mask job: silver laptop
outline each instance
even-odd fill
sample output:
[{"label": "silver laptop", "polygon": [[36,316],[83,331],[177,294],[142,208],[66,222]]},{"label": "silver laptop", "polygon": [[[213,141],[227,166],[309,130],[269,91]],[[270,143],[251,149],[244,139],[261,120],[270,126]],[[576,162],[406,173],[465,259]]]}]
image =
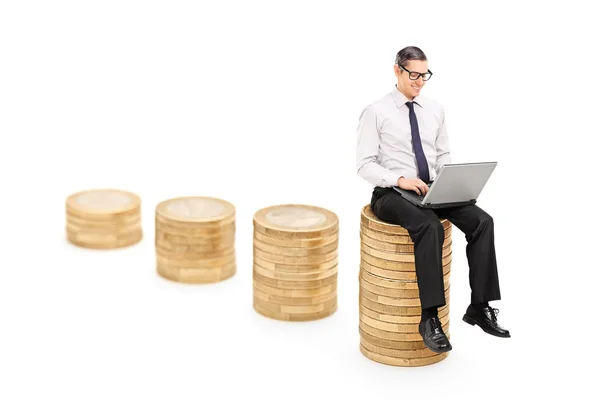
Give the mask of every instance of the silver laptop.
[{"label": "silver laptop", "polygon": [[478,162],[476,163],[465,163],[447,164],[442,167],[439,174],[429,186],[429,191],[423,196],[411,190],[404,190],[396,186],[394,187],[405,199],[422,208],[443,208],[474,204],[484,187],[496,166],[498,162]]}]

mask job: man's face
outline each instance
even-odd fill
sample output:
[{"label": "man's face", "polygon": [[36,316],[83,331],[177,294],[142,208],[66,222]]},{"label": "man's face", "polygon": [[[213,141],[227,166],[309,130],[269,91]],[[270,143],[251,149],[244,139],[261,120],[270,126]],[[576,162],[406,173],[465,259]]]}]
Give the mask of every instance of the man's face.
[{"label": "man's face", "polygon": [[412,100],[415,97],[419,95],[425,83],[421,75],[417,80],[411,80],[409,77],[410,74],[406,70],[413,72],[424,73],[428,73],[428,61],[410,60],[407,65],[404,66],[405,70],[397,65],[394,66],[394,70],[398,80],[397,84],[398,88],[407,98]]}]

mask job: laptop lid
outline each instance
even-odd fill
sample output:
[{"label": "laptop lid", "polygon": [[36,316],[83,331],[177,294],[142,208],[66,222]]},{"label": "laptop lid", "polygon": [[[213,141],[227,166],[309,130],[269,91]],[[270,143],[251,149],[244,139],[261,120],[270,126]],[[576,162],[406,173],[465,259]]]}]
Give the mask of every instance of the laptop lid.
[{"label": "laptop lid", "polygon": [[476,163],[465,163],[447,164],[443,166],[424,198],[422,204],[437,204],[444,203],[463,202],[477,199],[495,168],[498,162],[478,162]]}]

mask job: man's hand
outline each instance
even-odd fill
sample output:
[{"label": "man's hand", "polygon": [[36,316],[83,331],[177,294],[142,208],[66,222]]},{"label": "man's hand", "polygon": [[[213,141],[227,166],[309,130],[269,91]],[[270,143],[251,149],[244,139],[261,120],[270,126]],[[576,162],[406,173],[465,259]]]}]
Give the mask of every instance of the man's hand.
[{"label": "man's hand", "polygon": [[400,177],[397,182],[398,186],[402,189],[407,190],[411,190],[415,191],[418,195],[425,195],[428,191],[428,186],[422,180],[418,178],[412,179],[407,179],[403,177]]}]

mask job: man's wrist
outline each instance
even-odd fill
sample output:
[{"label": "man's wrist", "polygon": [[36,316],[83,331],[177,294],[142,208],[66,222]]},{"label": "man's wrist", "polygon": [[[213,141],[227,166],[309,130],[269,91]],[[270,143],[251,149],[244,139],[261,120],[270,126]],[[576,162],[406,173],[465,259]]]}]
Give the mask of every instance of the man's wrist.
[{"label": "man's wrist", "polygon": [[406,179],[402,176],[400,176],[397,180],[397,186],[401,186],[400,185],[401,180]]}]

